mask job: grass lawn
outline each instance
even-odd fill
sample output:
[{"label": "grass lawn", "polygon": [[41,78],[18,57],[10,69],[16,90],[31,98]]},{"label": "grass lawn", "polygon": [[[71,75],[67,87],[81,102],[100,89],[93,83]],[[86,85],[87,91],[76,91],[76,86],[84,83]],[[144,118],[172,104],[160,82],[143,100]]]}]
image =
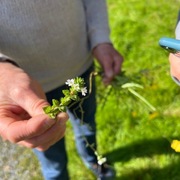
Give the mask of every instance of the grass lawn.
[{"label": "grass lawn", "polygon": [[[174,37],[174,33],[178,11],[180,6],[180,0],[173,0],[169,1],[165,0],[107,0],[111,32],[111,37],[115,47],[122,53],[125,59],[123,66],[123,70],[127,76],[137,83],[142,85],[145,89],[137,89],[137,92],[148,100],[157,110],[153,112],[138,98],[120,87],[116,86],[116,90],[111,92],[109,96],[106,96],[106,88],[101,85],[101,79],[97,77],[98,89],[98,93],[97,100],[98,104],[97,119],[97,128],[98,152],[107,158],[113,165],[117,172],[117,180],[180,180],[180,153],[176,153],[170,146],[172,139],[180,139],[180,89],[171,79],[169,72],[168,53],[158,46],[158,41],[163,36]],[[3,151],[3,157],[0,166],[3,171],[0,172],[0,179],[7,180],[15,179],[38,180],[42,179],[38,162],[30,150],[18,147],[5,143],[1,143],[2,147],[6,147],[7,151]],[[69,160],[69,167],[70,175],[72,180],[95,180],[94,176],[85,167],[81,161],[76,151],[73,133],[69,122],[66,135]],[[105,95],[107,99],[103,102]]]}]

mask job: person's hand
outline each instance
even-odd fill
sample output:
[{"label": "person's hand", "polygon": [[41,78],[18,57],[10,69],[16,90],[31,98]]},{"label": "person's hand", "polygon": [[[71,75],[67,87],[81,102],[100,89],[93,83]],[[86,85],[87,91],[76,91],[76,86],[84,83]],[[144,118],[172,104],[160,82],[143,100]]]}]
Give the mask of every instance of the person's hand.
[{"label": "person's hand", "polygon": [[47,115],[43,112],[43,107],[48,105],[48,102],[46,100],[45,95],[40,85],[36,81],[31,78],[21,69],[9,63],[0,63],[0,136],[5,140],[22,145],[29,148],[36,148],[41,151],[43,151],[47,149],[63,137],[65,132],[66,126],[66,122],[68,118],[67,113],[60,113],[56,120],[52,119]]},{"label": "person's hand", "polygon": [[121,67],[122,65],[123,59],[122,55],[121,55],[116,51],[112,45],[113,44],[105,43],[104,44],[100,44],[95,47],[92,52],[94,57],[96,58],[102,67],[104,71],[103,81],[106,85],[110,84],[114,77],[114,76],[118,75],[121,71]]},{"label": "person's hand", "polygon": [[169,58],[170,68],[170,72],[172,76],[176,78],[176,79],[180,81],[180,53],[174,54],[170,53]]}]

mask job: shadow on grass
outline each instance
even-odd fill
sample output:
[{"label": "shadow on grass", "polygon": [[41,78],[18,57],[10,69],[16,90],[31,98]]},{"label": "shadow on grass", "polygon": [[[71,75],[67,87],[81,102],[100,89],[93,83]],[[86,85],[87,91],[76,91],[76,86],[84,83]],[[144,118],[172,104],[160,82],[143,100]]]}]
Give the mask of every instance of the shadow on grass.
[{"label": "shadow on grass", "polygon": [[[121,147],[113,151],[106,154],[106,156],[110,162],[114,163],[117,162],[126,162],[134,158],[142,158],[147,157],[151,158],[154,155],[159,155],[164,154],[168,155],[175,154],[175,152],[171,149],[170,144],[167,139],[160,138],[158,139],[149,139],[136,142],[127,146]],[[122,174],[122,176],[116,178],[116,180],[162,180],[160,179],[167,180],[179,180],[180,178],[180,173],[179,169],[180,167],[180,163],[179,158],[174,161],[173,161],[168,165],[162,168],[160,166],[158,167],[143,167],[142,169],[142,166],[138,168],[138,163],[137,165],[137,169],[131,170],[127,172]]]},{"label": "shadow on grass", "polygon": [[106,156],[110,162],[114,163],[117,162],[124,162],[130,160],[131,158],[138,157],[151,157],[152,155],[165,154],[170,154],[175,152],[171,149],[170,144],[167,140],[167,139],[160,138],[158,139],[148,139],[136,142],[127,146],[121,147],[113,151],[106,154]]},{"label": "shadow on grass", "polygon": [[147,168],[141,168],[137,170],[131,171],[131,172],[127,174],[123,174],[122,176],[118,177],[116,177],[116,180],[178,180],[180,179],[180,175],[179,168],[176,167],[180,167],[180,162],[177,162],[163,168],[155,168],[151,167]]}]

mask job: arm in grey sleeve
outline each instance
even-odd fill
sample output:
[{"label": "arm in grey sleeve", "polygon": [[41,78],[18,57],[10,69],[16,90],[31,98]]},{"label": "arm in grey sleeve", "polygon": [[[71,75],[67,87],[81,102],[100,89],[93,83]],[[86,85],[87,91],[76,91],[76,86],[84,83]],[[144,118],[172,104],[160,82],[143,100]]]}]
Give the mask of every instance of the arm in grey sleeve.
[{"label": "arm in grey sleeve", "polygon": [[88,35],[89,40],[90,44],[90,48],[92,49],[99,44],[104,43],[111,43],[110,38],[110,31],[108,21],[107,9],[106,2],[105,0],[83,0],[85,12],[86,14],[86,20]]}]

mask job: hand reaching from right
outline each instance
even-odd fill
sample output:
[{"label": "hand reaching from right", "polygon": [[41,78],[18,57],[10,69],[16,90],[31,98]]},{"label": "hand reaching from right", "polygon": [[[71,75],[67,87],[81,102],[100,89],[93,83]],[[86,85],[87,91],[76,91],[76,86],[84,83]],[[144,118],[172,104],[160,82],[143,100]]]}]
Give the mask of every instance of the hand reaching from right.
[{"label": "hand reaching from right", "polygon": [[21,69],[9,63],[0,63],[0,136],[5,140],[22,145],[29,148],[35,148],[41,151],[48,149],[52,145],[61,139],[64,135],[66,127],[66,122],[69,116],[65,113],[61,113],[58,115],[56,120],[52,119],[47,115],[43,112],[43,107],[48,105],[45,95],[40,85],[36,81],[32,79]]},{"label": "hand reaching from right", "polygon": [[171,52],[169,56],[170,69],[170,73],[172,76],[173,77],[177,80],[175,81],[179,83],[180,81],[180,53],[172,54]]}]

